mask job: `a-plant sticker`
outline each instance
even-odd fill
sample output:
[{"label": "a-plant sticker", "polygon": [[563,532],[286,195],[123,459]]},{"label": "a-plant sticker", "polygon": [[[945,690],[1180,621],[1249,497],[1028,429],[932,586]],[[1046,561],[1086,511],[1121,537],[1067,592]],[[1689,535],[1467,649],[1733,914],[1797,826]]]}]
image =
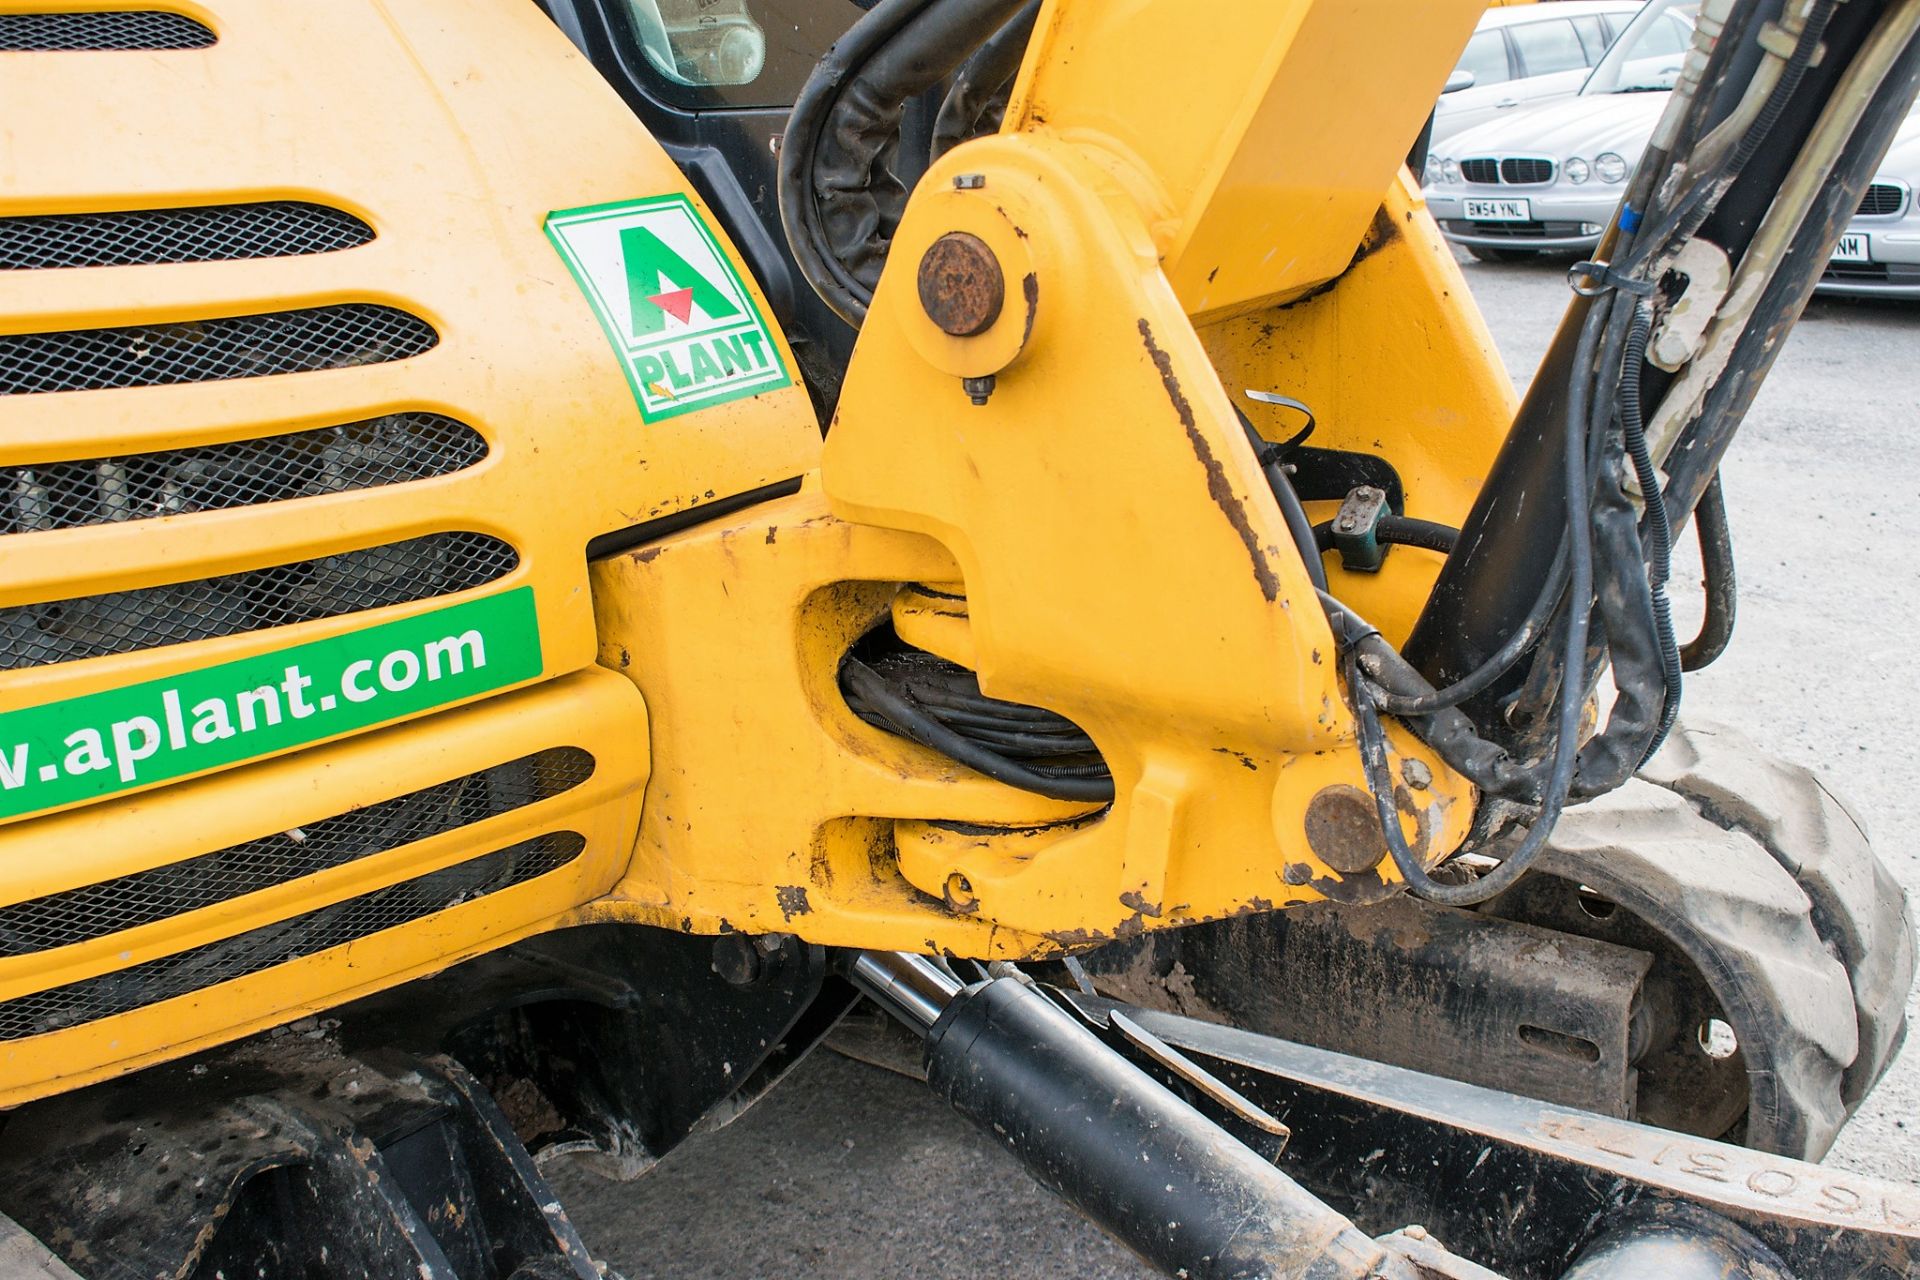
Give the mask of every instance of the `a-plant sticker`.
[{"label": "a-plant sticker", "polygon": [[790,378],[768,326],[715,235],[685,195],[674,194],[552,212],[545,223],[547,233],[586,296],[622,362],[645,421],[652,422],[789,385]]}]

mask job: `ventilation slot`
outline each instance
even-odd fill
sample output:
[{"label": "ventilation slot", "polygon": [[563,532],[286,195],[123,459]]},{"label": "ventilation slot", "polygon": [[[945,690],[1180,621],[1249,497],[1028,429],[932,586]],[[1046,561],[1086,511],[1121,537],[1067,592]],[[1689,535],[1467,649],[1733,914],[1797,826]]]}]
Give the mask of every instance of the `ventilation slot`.
[{"label": "ventilation slot", "polygon": [[518,555],[507,542],[477,533],[458,532],[433,535],[317,559],[171,585],[0,609],[0,670],[16,670],[272,628],[453,594],[500,579],[518,565]]},{"label": "ventilation slot", "polygon": [[301,827],[166,865],[0,908],[0,956],[16,956],[76,944],[223,902],[418,842],[557,796],[586,782],[595,764],[588,752],[571,747],[552,749]]},{"label": "ventilation slot", "polygon": [[368,304],[344,305],[177,323],[0,336],[0,394],[22,394],[190,383],[351,367],[399,360],[430,350],[439,340],[433,328],[416,317],[390,307]]},{"label": "ventilation slot", "polygon": [[0,271],[176,263],[269,258],[326,253],[363,245],[375,239],[372,229],[354,215],[316,204],[297,202],[274,202],[141,211],[0,217]]},{"label": "ventilation slot", "polygon": [[105,11],[97,12],[52,12],[0,15],[0,52],[99,51],[122,50],[176,50],[206,48],[217,41],[213,31],[186,15],[159,11]]},{"label": "ventilation slot", "polygon": [[544,836],[409,880],[231,937],[117,971],[0,1003],[0,1041],[10,1041],[95,1021],[243,977],[373,935],[532,880],[574,861],[585,848],[584,838],[571,832]]},{"label": "ventilation slot", "polygon": [[453,473],[475,465],[487,455],[487,443],[473,428],[438,414],[409,412],[335,426],[239,442],[116,457],[0,468],[0,535],[69,528],[233,508],[305,497],[369,489]]}]

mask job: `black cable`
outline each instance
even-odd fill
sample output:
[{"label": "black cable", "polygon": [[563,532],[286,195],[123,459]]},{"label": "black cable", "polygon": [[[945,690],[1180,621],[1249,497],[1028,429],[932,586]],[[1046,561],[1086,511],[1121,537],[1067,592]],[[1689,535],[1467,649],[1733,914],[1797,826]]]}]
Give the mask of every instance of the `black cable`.
[{"label": "black cable", "polygon": [[[907,194],[882,164],[889,147],[897,142],[905,102],[946,78],[1028,0],[883,0],[852,26],[818,63],[797,98],[783,137],[778,169],[777,202],[788,243],[801,274],[831,309],[856,329],[863,321]],[[838,245],[829,223],[841,230]],[[860,260],[849,264],[849,251]]]},{"label": "black cable", "polygon": [[1564,540],[1550,573],[1525,617],[1499,649],[1468,674],[1442,688],[1414,695],[1404,695],[1376,686],[1373,702],[1380,711],[1397,716],[1421,716],[1460,705],[1488,690],[1540,641],[1564,591],[1570,574],[1567,545]]},{"label": "black cable", "polygon": [[992,36],[960,68],[936,115],[929,159],[936,161],[946,152],[977,133],[995,101],[1017,75],[1036,25],[1041,0],[1032,0]]},{"label": "black cable", "polygon": [[[1517,882],[1541,855],[1571,791],[1580,745],[1579,737],[1585,702],[1584,684],[1575,678],[1585,660],[1590,619],[1587,603],[1593,595],[1592,547],[1587,537],[1591,480],[1587,470],[1586,430],[1592,390],[1586,377],[1576,377],[1569,390],[1566,445],[1563,454],[1570,550],[1570,609],[1567,615],[1562,677],[1552,764],[1541,793],[1539,806],[1525,837],[1491,872],[1465,883],[1447,884],[1433,878],[1407,843],[1397,808],[1397,792],[1386,757],[1385,736],[1368,683],[1361,677],[1354,648],[1348,650],[1350,687],[1353,691],[1363,765],[1389,854],[1412,893],[1445,906],[1471,906],[1490,900]],[[1588,312],[1576,350],[1574,369],[1591,369],[1607,309],[1597,305]]]},{"label": "black cable", "polygon": [[[1261,461],[1263,473],[1275,498],[1310,579],[1317,591],[1327,591],[1328,581],[1312,524],[1280,458],[1281,450],[1273,447],[1258,433],[1245,413],[1236,406],[1235,411],[1257,460]],[[1312,430],[1312,415],[1308,410],[1308,432]],[[1295,441],[1304,438],[1304,431]]]},{"label": "black cable", "polygon": [[[1459,529],[1436,522],[1390,514],[1380,516],[1374,532],[1375,539],[1382,544],[1410,546],[1447,554],[1452,552],[1459,538]],[[1316,547],[1322,554],[1336,549],[1333,520],[1311,526]]]},{"label": "black cable", "polygon": [[1623,440],[1645,503],[1645,523],[1650,536],[1647,566],[1647,580],[1665,696],[1657,729],[1641,755],[1640,765],[1650,759],[1671,731],[1681,703],[1683,677],[1681,656],[1673,624],[1671,606],[1666,589],[1671,569],[1672,533],[1668,510],[1646,436],[1641,397],[1645,355],[1651,337],[1652,315],[1644,303],[1635,306],[1619,388],[1619,405]]},{"label": "black cable", "polygon": [[1016,762],[945,726],[903,695],[869,665],[851,655],[842,661],[839,676],[842,689],[885,718],[893,731],[987,777],[1024,790],[1063,801],[1105,803],[1114,800],[1114,785],[1110,774],[1084,776],[1093,766],[1070,766],[1055,773]]},{"label": "black cable", "polygon": [[1705,609],[1698,635],[1679,650],[1684,671],[1699,671],[1717,660],[1730,644],[1737,610],[1737,586],[1729,522],[1719,472],[1714,472],[1694,510],[1694,525],[1700,549],[1704,582]]}]

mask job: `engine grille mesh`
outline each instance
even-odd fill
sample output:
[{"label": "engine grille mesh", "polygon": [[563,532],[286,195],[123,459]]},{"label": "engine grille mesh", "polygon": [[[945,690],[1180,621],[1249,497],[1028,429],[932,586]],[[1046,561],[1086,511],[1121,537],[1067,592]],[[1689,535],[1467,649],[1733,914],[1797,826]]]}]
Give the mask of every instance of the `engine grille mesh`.
[{"label": "engine grille mesh", "polygon": [[371,304],[345,304],[308,309],[174,323],[7,335],[0,335],[0,395],[179,384],[359,366],[402,359],[432,349],[439,337],[428,323],[395,308]]},{"label": "engine grille mesh", "polygon": [[499,579],[518,566],[517,552],[506,542],[478,533],[454,531],[310,560],[177,584],[0,609],[0,670],[15,670],[283,626],[455,593]]},{"label": "engine grille mesh", "polygon": [[0,217],[0,271],[254,259],[324,253],[363,245],[375,239],[371,227],[349,213],[312,203],[285,201],[151,210]]},{"label": "engine grille mesh", "polygon": [[184,14],[141,10],[91,12],[50,12],[0,15],[0,52],[19,52],[198,49],[215,44],[215,32]]},{"label": "engine grille mesh", "polygon": [[1858,216],[1882,216],[1898,213],[1904,205],[1905,193],[1900,186],[1888,183],[1874,183],[1869,186],[1857,211]]},{"label": "engine grille mesh", "polygon": [[555,748],[297,828],[161,866],[0,908],[0,956],[22,955],[78,943],[226,901],[426,839],[556,796],[585,782],[594,769],[593,757],[581,749]]},{"label": "engine grille mesh", "polygon": [[0,468],[0,534],[42,531],[232,508],[290,499],[373,488],[452,473],[474,465],[487,455],[487,443],[473,428],[440,414],[407,412],[335,426],[251,440],[123,456]]},{"label": "engine grille mesh", "polygon": [[0,1003],[0,1041],[10,1041],[90,1022],[230,981],[375,934],[534,879],[576,859],[586,847],[583,836],[569,832],[539,837],[474,859],[228,938],[119,970]]}]

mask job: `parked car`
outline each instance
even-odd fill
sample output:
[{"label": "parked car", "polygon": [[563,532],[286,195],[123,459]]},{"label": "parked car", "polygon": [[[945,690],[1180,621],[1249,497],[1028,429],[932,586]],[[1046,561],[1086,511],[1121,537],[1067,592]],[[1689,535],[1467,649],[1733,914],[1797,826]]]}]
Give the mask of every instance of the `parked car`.
[{"label": "parked car", "polygon": [[1641,8],[1644,0],[1560,0],[1556,3],[1490,9],[1481,19],[1436,107],[1433,136],[1435,142],[1528,104],[1574,96],[1607,49]]},{"label": "parked car", "polygon": [[1572,98],[1535,105],[1463,131],[1432,147],[1425,176],[1427,204],[1447,237],[1485,260],[1515,260],[1542,250],[1586,251],[1594,247],[1619,201],[1627,179],[1662,112],[1690,42],[1697,0],[1654,0],[1639,12]]},{"label": "parked car", "polygon": [[[1575,98],[1533,107],[1456,135],[1429,153],[1425,197],[1445,236],[1484,260],[1519,261],[1546,249],[1584,254],[1595,247],[1663,110],[1690,34],[1696,4],[1686,0],[1653,0],[1608,53]],[[1920,298],[1920,107],[1909,115],[1835,251],[1817,291],[1826,295]]]},{"label": "parked car", "polygon": [[1920,187],[1920,106],[1908,116],[1834,254],[1816,292],[1831,295],[1920,299],[1920,207],[1916,206],[1915,190]]}]

